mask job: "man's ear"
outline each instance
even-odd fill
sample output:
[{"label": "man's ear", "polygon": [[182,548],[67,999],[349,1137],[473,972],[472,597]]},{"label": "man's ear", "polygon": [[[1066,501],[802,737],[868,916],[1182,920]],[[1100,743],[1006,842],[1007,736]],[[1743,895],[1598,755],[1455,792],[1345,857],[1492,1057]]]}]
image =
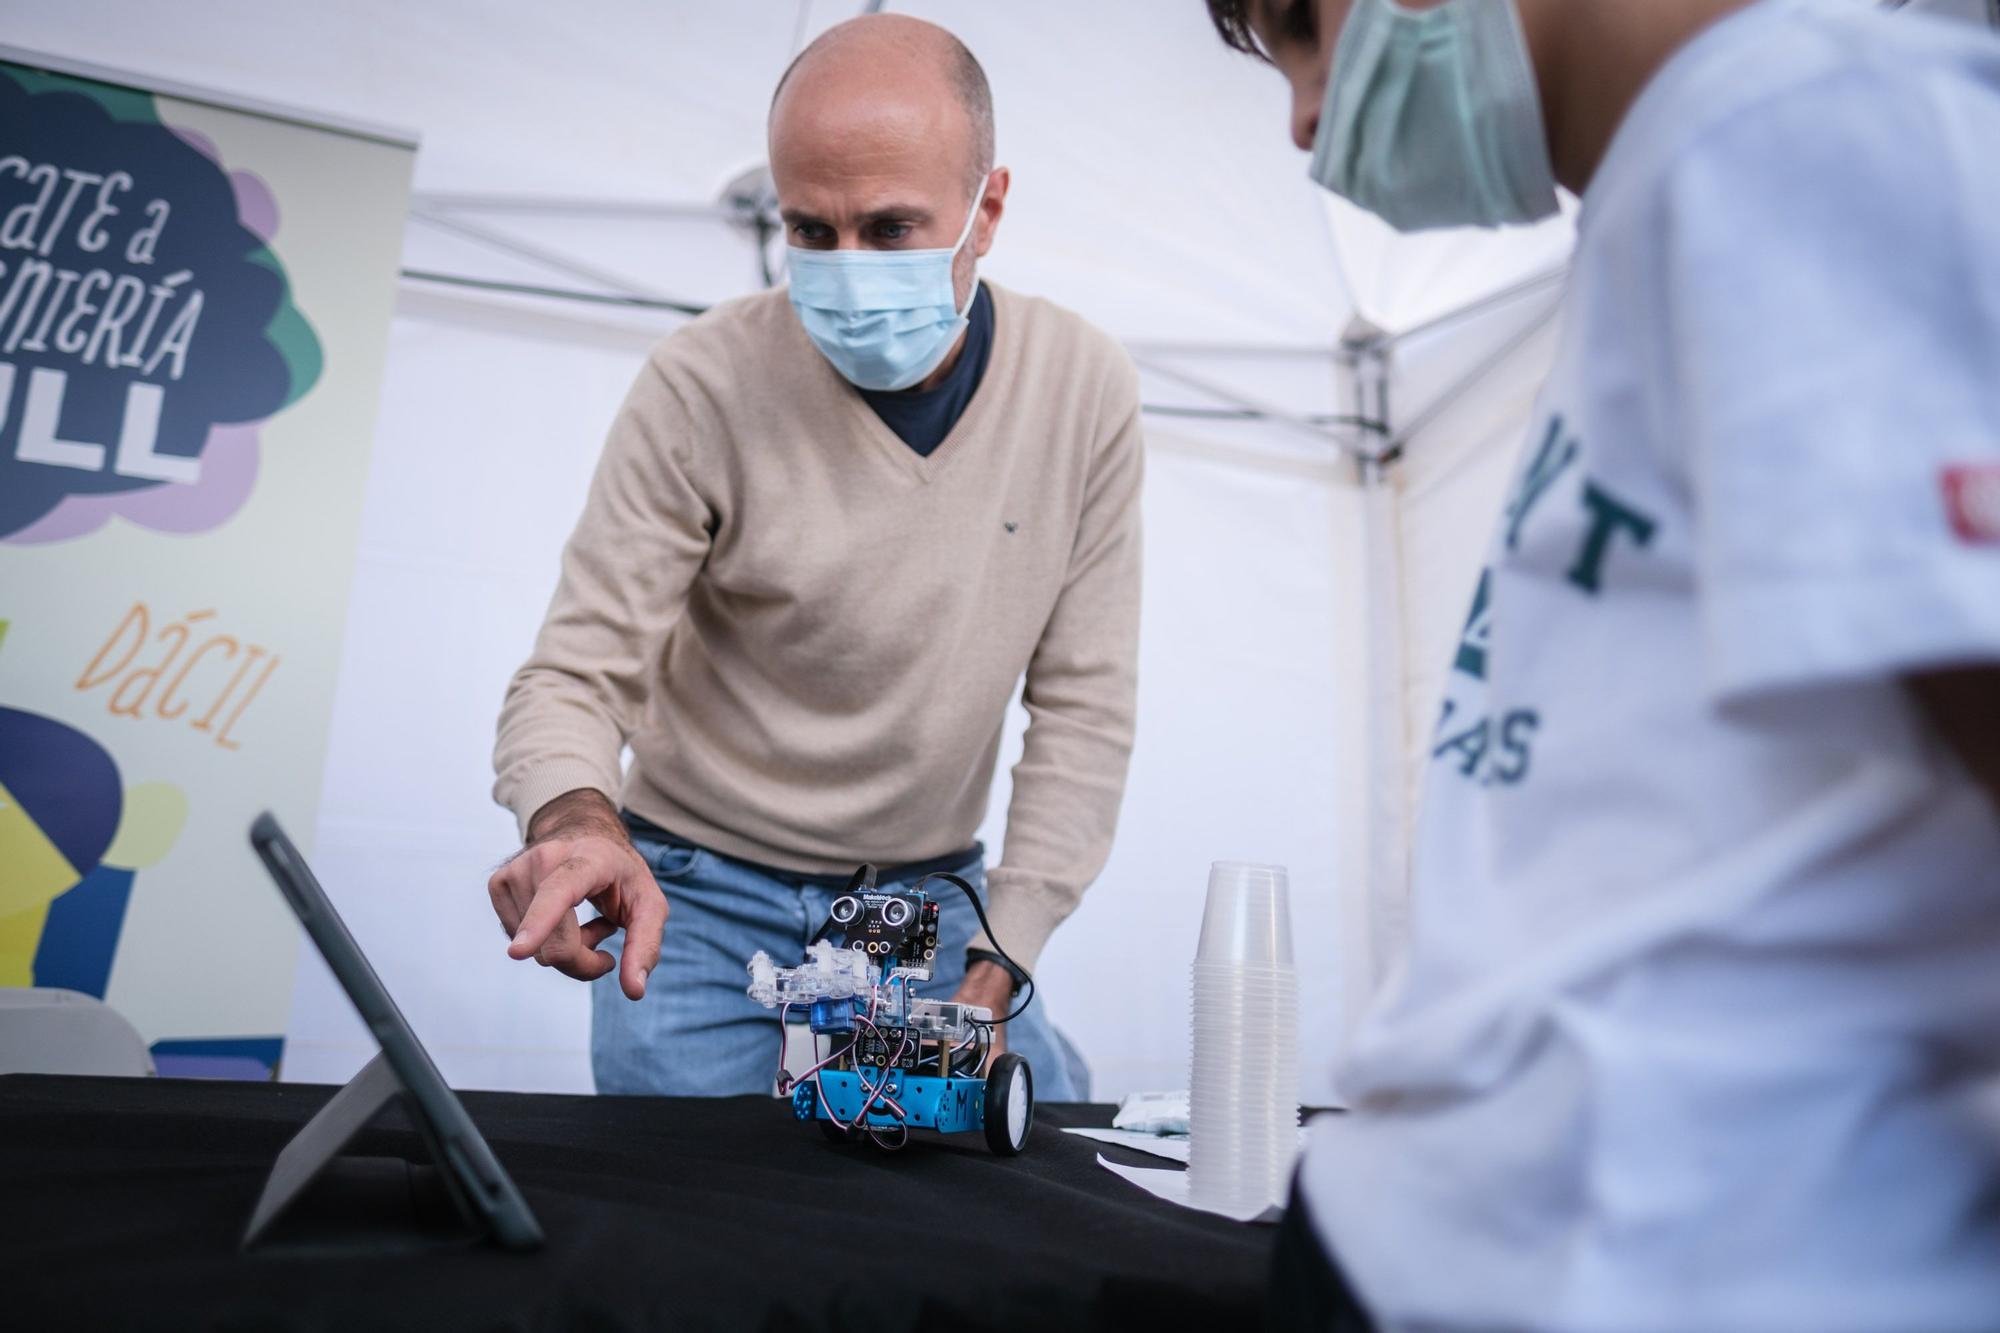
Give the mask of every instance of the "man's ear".
[{"label": "man's ear", "polygon": [[980,216],[975,225],[973,239],[975,257],[984,258],[989,251],[1005,208],[1006,197],[1011,181],[1011,172],[1006,166],[995,167],[989,175],[985,194],[980,205]]}]

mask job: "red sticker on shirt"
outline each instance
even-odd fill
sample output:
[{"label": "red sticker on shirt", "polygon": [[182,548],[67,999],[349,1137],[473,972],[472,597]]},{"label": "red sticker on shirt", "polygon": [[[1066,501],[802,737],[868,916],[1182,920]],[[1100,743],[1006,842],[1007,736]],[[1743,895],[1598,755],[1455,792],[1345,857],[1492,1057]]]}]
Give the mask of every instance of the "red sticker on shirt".
[{"label": "red sticker on shirt", "polygon": [[1948,466],[1943,473],[1943,483],[1947,510],[1953,530],[1962,541],[1972,544],[2000,544],[2000,464]]}]

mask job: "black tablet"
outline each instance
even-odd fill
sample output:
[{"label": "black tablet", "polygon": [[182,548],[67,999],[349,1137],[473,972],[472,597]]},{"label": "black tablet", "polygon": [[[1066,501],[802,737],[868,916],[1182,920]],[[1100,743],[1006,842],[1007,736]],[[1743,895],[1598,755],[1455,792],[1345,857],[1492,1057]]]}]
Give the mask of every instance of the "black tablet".
[{"label": "black tablet", "polygon": [[509,1249],[528,1249],[541,1245],[542,1231],[520,1194],[425,1051],[300,854],[271,813],[260,814],[251,829],[251,842],[317,949],[375,1037],[423,1137],[431,1144],[452,1193],[475,1221]]}]

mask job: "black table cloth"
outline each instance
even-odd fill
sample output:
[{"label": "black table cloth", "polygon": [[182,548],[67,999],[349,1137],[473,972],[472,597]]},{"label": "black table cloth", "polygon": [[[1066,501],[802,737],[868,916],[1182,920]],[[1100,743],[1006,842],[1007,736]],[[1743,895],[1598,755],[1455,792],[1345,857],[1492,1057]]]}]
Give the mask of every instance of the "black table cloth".
[{"label": "black table cloth", "polygon": [[[1058,1131],[1062,1125],[1108,1124],[1109,1107],[1043,1106],[1024,1155],[996,1159],[975,1135],[919,1136],[902,1152],[831,1144],[772,1098],[658,1099],[461,1093],[470,1114],[528,1200],[548,1238],[541,1252],[513,1255],[479,1244],[348,1256],[283,1249],[240,1255],[236,1246],[275,1153],[334,1091],[325,1086],[12,1075],[0,1078],[0,1318],[6,1328],[443,1329],[818,1329],[895,1330],[1239,1329],[1256,1325],[1273,1233],[1161,1203],[1096,1165],[1096,1154],[1155,1167],[1164,1163]],[[422,1160],[420,1140],[399,1108],[388,1111],[351,1143],[349,1153]]]}]

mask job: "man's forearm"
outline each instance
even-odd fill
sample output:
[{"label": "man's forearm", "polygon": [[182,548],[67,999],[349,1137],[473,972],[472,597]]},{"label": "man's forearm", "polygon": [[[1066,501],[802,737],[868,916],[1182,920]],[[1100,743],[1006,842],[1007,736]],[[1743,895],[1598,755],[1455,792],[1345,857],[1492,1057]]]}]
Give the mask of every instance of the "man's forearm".
[{"label": "man's forearm", "polygon": [[530,820],[527,841],[531,845],[557,837],[602,836],[619,841],[629,841],[629,836],[616,808],[603,793],[593,788],[583,788],[566,792],[543,805]]}]

